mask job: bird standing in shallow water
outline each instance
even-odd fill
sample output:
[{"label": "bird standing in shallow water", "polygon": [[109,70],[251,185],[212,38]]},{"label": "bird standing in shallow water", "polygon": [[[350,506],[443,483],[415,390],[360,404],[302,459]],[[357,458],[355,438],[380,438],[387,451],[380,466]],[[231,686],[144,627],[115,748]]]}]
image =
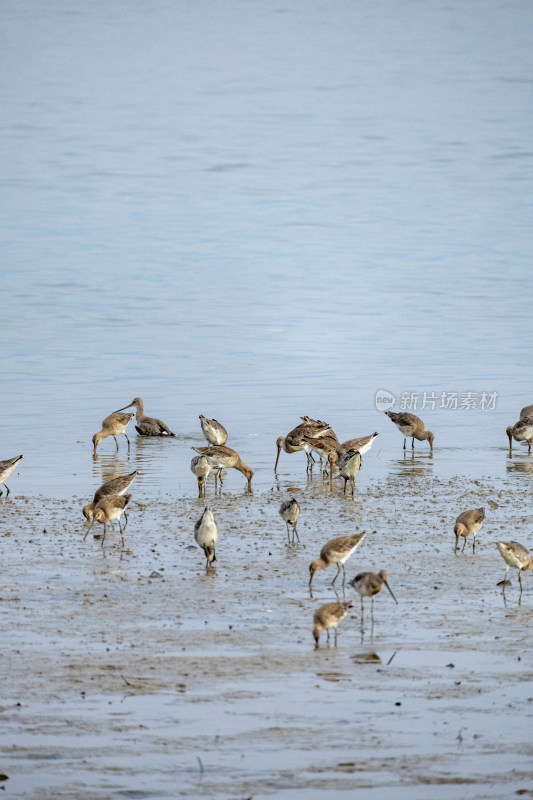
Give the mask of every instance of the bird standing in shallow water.
[{"label": "bird standing in shallow water", "polygon": [[519,543],[514,541],[504,542],[498,541],[496,544],[501,555],[507,565],[503,581],[499,585],[503,586],[502,592],[505,592],[505,586],[507,582],[507,576],[508,572],[511,567],[518,569],[518,576],[520,587],[520,594],[522,594],[521,572],[528,570],[533,571],[533,559],[530,553],[524,546]]},{"label": "bird standing in shallow water", "polygon": [[293,544],[295,536],[300,542],[296,527],[297,525],[297,520],[300,513],[300,506],[294,497],[281,504],[279,511],[280,514],[286,523],[289,543],[291,541],[290,536],[290,531],[289,526],[292,526],[293,531],[292,542]]},{"label": "bird standing in shallow water", "polygon": [[199,415],[202,431],[205,438],[212,446],[222,446],[226,444],[228,436],[226,429],[216,419],[209,419],[201,415]]},{"label": "bird standing in shallow water", "polygon": [[461,513],[457,518],[454,527],[454,531],[456,538],[454,553],[457,552],[459,537],[464,536],[464,544],[461,552],[463,552],[466,544],[466,537],[473,534],[473,554],[475,551],[475,539],[477,532],[481,529],[485,515],[485,511],[483,507],[478,509],[470,510]]},{"label": "bird standing in shallow water", "polygon": [[197,478],[198,484],[199,497],[205,496],[206,482],[207,478],[213,469],[212,465],[208,458],[204,455],[199,455],[192,458],[190,468],[193,473]]},{"label": "bird standing in shallow water", "polygon": [[423,421],[417,416],[411,413],[407,412],[396,413],[391,411],[386,411],[385,413],[398,428],[404,437],[404,442],[403,449],[406,450],[406,439],[412,437],[412,449],[414,449],[414,439],[421,441],[426,440],[429,442],[431,453],[433,449],[434,434],[430,431],[426,431]]},{"label": "bird standing in shallow water", "polygon": [[339,472],[344,481],[344,494],[346,494],[346,487],[349,480],[352,488],[352,497],[354,496],[355,486],[355,478],[362,466],[362,460],[360,452],[356,450],[349,450],[341,456],[339,462],[338,461]]},{"label": "bird standing in shallow water", "polygon": [[326,568],[333,564],[337,564],[337,572],[331,584],[334,584],[342,568],[343,574],[343,586],[345,581],[345,563],[366,536],[366,532],[349,536],[344,536],[335,538],[327,542],[322,548],[320,554],[320,558],[312,562],[309,567],[310,575],[309,586],[311,586],[314,574],[319,570]]},{"label": "bird standing in shallow water", "polygon": [[329,646],[330,634],[330,629],[333,628],[335,636],[334,639],[335,647],[337,644],[337,627],[340,622],[346,615],[351,606],[351,602],[332,602],[324,605],[317,610],[314,614],[314,619],[313,636],[315,640],[315,648],[319,648],[319,641],[320,635],[323,630],[327,630],[327,642]]},{"label": "bird standing in shallow water", "polygon": [[303,440],[304,436],[311,436],[316,438],[320,438],[327,434],[335,436],[331,428],[327,423],[304,416],[301,423],[292,430],[284,437],[280,437],[276,440],[277,454],[274,471],[276,471],[281,451],[291,454],[305,449],[307,459],[307,468],[311,468],[313,461],[309,447]]},{"label": "bird standing in shallow water", "polygon": [[[209,447],[193,447],[192,449],[201,455],[207,456],[214,469],[220,471],[224,469],[234,468],[244,474],[248,481],[248,490],[251,490],[251,480],[253,476],[253,470],[246,465],[241,459],[237,452],[226,446],[213,446]],[[219,476],[221,481],[222,484],[221,476]]]},{"label": "bird standing in shallow water", "polygon": [[136,407],[136,423],[135,427],[137,432],[141,435],[150,436],[167,436],[174,437],[175,435],[162,420],[146,416],[144,413],[143,401],[137,397],[131,403],[119,410],[119,412],[131,407]]},{"label": "bird standing in shallow water", "polygon": [[99,443],[105,438],[111,435],[115,438],[117,452],[119,448],[116,436],[120,434],[124,434],[128,443],[128,451],[130,446],[130,441],[126,433],[126,427],[135,414],[127,413],[113,412],[102,421],[102,429],[93,436],[92,440],[94,448],[93,453],[95,455]]},{"label": "bird standing in shallow water", "polygon": [[526,442],[528,445],[528,453],[531,453],[531,446],[533,443],[533,415],[523,417],[513,426],[509,426],[506,430],[509,440],[509,446],[512,451],[512,444],[513,438],[519,442]]},{"label": "bird standing in shallow water", "polygon": [[355,438],[342,443],[337,448],[337,453],[339,458],[350,450],[357,450],[362,455],[370,450],[377,436],[379,435],[377,431],[372,434],[364,437]]},{"label": "bird standing in shallow water", "polygon": [[[129,474],[117,477],[101,485],[94,495],[92,503],[87,504],[83,509],[83,516],[90,522],[95,507],[99,501],[106,497],[114,495],[120,496],[124,494],[131,485],[138,473],[136,470]],[[127,523],[127,517],[124,511],[125,518]]]},{"label": "bird standing in shallow water", "polygon": [[106,497],[99,501],[96,505],[93,512],[93,519],[86,532],[83,540],[84,542],[95,521],[104,525],[104,531],[101,543],[102,548],[105,540],[107,523],[118,519],[119,528],[121,535],[122,544],[124,547],[123,528],[120,521],[120,516],[124,511],[132,496],[130,493],[123,496],[114,495],[110,497]]},{"label": "bird standing in shallow water", "polygon": [[[0,485],[5,486],[6,490],[6,498],[9,496],[10,492],[9,488],[5,482],[14,470],[17,464],[23,457],[23,454],[13,458],[0,461]],[[0,490],[0,497],[2,494],[2,490]]]},{"label": "bird standing in shallow water", "polygon": [[371,615],[373,620],[374,596],[379,593],[384,585],[385,585],[396,603],[397,601],[388,583],[388,577],[386,571],[381,570],[377,573],[369,572],[360,573],[349,583],[361,597],[361,617],[363,617],[364,610],[363,601],[363,597],[371,597]]},{"label": "bird standing in shallow water", "polygon": [[213,514],[210,509],[206,506],[200,519],[195,524],[195,539],[197,543],[204,551],[206,558],[206,568],[216,560],[215,545],[218,538],[218,528],[215,522]]}]

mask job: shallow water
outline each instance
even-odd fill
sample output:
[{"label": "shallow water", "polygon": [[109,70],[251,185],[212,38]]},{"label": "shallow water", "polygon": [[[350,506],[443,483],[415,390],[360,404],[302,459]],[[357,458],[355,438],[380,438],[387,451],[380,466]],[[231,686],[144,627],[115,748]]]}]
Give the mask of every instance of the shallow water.
[{"label": "shallow water", "polygon": [[[89,5],[7,1],[1,8],[0,145],[6,159],[0,182],[2,267],[0,459],[25,454],[9,482],[10,500],[0,499],[3,577],[0,585],[4,656],[6,791],[20,797],[267,796],[343,797],[361,787],[369,797],[448,798],[451,783],[471,799],[526,789],[531,666],[520,644],[531,614],[527,578],[520,607],[513,584],[507,608],[495,584],[504,575],[494,538],[533,542],[531,523],[523,507],[533,480],[533,457],[518,442],[510,455],[504,430],[533,399],[530,365],[532,282],[531,3],[489,0],[482,9],[456,2],[262,3],[94,2]],[[355,568],[388,568],[400,606],[377,597],[374,639],[359,630],[358,606],[343,625],[338,648],[313,652],[309,624],[317,601],[331,596],[322,574],[313,601],[306,592],[307,564],[327,539],[354,529],[371,530]],[[193,446],[202,445],[199,413],[222,420],[234,447],[255,471],[251,496],[242,475],[228,472],[221,497],[207,490],[221,530],[217,573],[205,576],[191,533],[202,506],[189,465]],[[274,476],[275,439],[296,426],[302,413],[329,421],[340,440],[380,432],[364,461],[353,502],[315,474],[306,477],[303,454],[284,455]],[[84,535],[80,509],[103,480],[138,468],[124,553],[112,532],[105,550]],[[131,448],[106,438],[93,459],[91,439],[105,416],[137,397],[178,434],[171,440],[142,439],[130,428]],[[403,453],[401,436],[375,403],[378,390],[392,392],[436,434],[433,459],[425,442]],[[453,558],[453,522],[460,510],[487,504],[496,501],[481,532],[479,550]],[[277,508],[291,486],[303,503],[301,548],[287,549]],[[496,401],[482,410],[482,393]],[[445,408],[455,391],[458,409]]]}]

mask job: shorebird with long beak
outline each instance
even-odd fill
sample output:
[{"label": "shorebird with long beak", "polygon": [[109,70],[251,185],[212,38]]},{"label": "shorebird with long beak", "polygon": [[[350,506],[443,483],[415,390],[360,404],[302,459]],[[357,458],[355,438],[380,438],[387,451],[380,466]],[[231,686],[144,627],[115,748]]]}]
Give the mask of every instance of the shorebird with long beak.
[{"label": "shorebird with long beak", "polygon": [[343,536],[335,538],[327,542],[322,548],[320,554],[320,558],[312,562],[309,567],[310,576],[309,583],[310,588],[315,573],[320,570],[324,569],[333,564],[337,564],[337,572],[331,584],[334,584],[342,568],[343,576],[343,587],[345,582],[345,569],[344,565],[366,536],[366,532],[349,536]]},{"label": "shorebird with long beak", "polygon": [[304,450],[306,453],[308,470],[313,462],[309,446],[303,440],[305,436],[311,436],[315,438],[320,438],[328,434],[335,436],[331,428],[327,423],[304,416],[301,423],[292,430],[284,437],[280,437],[276,440],[277,454],[274,471],[276,471],[280,455],[282,450],[289,454]]},{"label": "shorebird with long beak", "polygon": [[337,645],[337,626],[347,614],[352,604],[351,602],[330,602],[320,607],[314,614],[313,636],[315,640],[315,648],[318,649],[320,636],[323,630],[327,630],[327,643],[329,647],[330,635],[330,629],[334,628],[334,644]]},{"label": "shorebird with long beak", "polygon": [[306,444],[312,452],[317,454],[321,460],[325,459],[326,466],[323,470],[323,475],[327,474],[327,464],[330,464],[330,476],[332,476],[333,468],[338,461],[337,448],[339,443],[334,433],[328,433],[318,438],[311,436],[305,435],[302,440],[305,446]]},{"label": "shorebird with long beak", "polygon": [[206,568],[210,566],[216,560],[215,545],[218,538],[218,528],[215,522],[213,514],[210,509],[206,506],[202,515],[195,525],[194,533],[196,542],[204,551],[206,558]]},{"label": "shorebird with long beak", "polygon": [[213,469],[213,466],[209,459],[204,455],[199,455],[192,458],[190,468],[193,474],[197,477],[199,497],[205,496],[206,484],[207,478]]},{"label": "shorebird with long beak", "polygon": [[533,559],[530,553],[524,546],[519,543],[514,541],[504,542],[498,541],[496,544],[501,555],[507,565],[503,581],[498,584],[503,586],[503,592],[505,592],[505,586],[507,582],[507,576],[508,572],[511,567],[518,569],[518,576],[520,587],[520,595],[522,591],[521,573],[528,570],[533,571]]},{"label": "shorebird with long beak", "polygon": [[463,512],[457,517],[454,527],[454,533],[456,538],[454,554],[457,550],[460,535],[464,537],[464,543],[461,552],[464,551],[468,535],[473,535],[473,554],[475,550],[476,535],[481,528],[485,517],[485,512],[484,507]]},{"label": "shorebird with long beak", "polygon": [[350,450],[357,450],[362,455],[363,455],[370,450],[376,438],[379,434],[377,431],[372,434],[364,437],[355,438],[342,443],[337,448],[337,453],[339,458]]},{"label": "shorebird with long beak", "polygon": [[205,438],[212,446],[222,446],[226,444],[228,436],[228,433],[221,423],[214,419],[209,419],[202,415],[199,415],[202,431]]},{"label": "shorebird with long beak", "polygon": [[141,398],[135,397],[131,403],[119,410],[119,412],[131,407],[136,407],[136,422],[135,426],[136,430],[140,435],[149,436],[167,436],[174,437],[175,435],[162,420],[155,418],[149,417],[144,414],[144,406]]},{"label": "shorebird with long beak", "polygon": [[388,583],[388,576],[386,570],[381,570],[377,573],[371,572],[364,572],[357,574],[350,584],[361,597],[361,617],[363,617],[364,612],[363,597],[371,597],[371,615],[373,620],[374,597],[382,590],[384,584],[393,598],[396,604],[398,603]]},{"label": "shorebird with long beak", "polygon": [[346,488],[348,481],[350,481],[352,490],[352,497],[354,496],[355,488],[355,478],[362,466],[362,460],[360,452],[357,450],[349,450],[341,456],[338,464],[340,476],[344,479],[344,494],[346,494]]},{"label": "shorebird with long beak", "polygon": [[521,417],[520,420],[513,426],[507,427],[506,432],[509,439],[509,447],[511,451],[513,438],[518,442],[526,442],[528,445],[528,453],[531,453],[531,446],[533,443],[533,415]]},{"label": "shorebird with long beak", "polygon": [[102,548],[105,540],[107,523],[118,520],[122,543],[124,547],[123,528],[120,521],[121,515],[130,501],[132,496],[130,493],[123,496],[115,495],[101,499],[96,505],[93,512],[93,519],[86,532],[83,541],[86,539],[88,534],[95,522],[103,524],[104,531],[101,543]]},{"label": "shorebird with long beak", "polygon": [[423,421],[417,416],[409,412],[403,412],[397,413],[390,411],[386,411],[385,413],[398,428],[404,437],[404,442],[403,449],[406,450],[406,442],[407,438],[412,438],[412,449],[414,449],[414,442],[415,438],[420,441],[428,440],[431,452],[433,452],[433,448],[434,434],[430,431],[426,431]]},{"label": "shorebird with long beak", "polygon": [[[85,505],[82,511],[85,518],[89,521],[91,520],[95,507],[102,499],[115,495],[120,496],[126,492],[139,472],[135,469],[132,473],[114,478],[101,485],[95,493],[92,503]],[[127,525],[127,516],[124,511],[124,515]]]},{"label": "shorebird with long beak", "polygon": [[[10,475],[11,475],[19,461],[23,458],[23,455],[20,455],[13,458],[0,461],[0,485],[3,485],[7,490],[6,494],[6,498],[9,496],[10,492],[9,488],[5,482]],[[2,490],[0,490],[0,496],[3,494]]]},{"label": "shorebird with long beak", "polygon": [[126,433],[126,427],[133,417],[134,413],[127,413],[113,412],[102,421],[102,429],[93,436],[92,440],[94,449],[92,454],[96,455],[96,451],[99,444],[102,440],[112,435],[115,441],[117,452],[119,448],[116,436],[123,433],[128,443],[128,450],[130,446],[130,441]]},{"label": "shorebird with long beak", "polygon": [[289,526],[292,526],[292,543],[294,543],[295,535],[299,543],[299,537],[297,531],[297,520],[300,514],[300,506],[294,497],[281,504],[279,511],[280,514],[286,523],[289,543],[291,542],[290,531]]},{"label": "shorebird with long beak", "polygon": [[[192,449],[201,455],[206,455],[214,469],[219,471],[223,469],[228,469],[232,468],[237,470],[244,474],[248,481],[248,490],[251,490],[251,480],[254,474],[252,469],[243,462],[237,452],[226,446],[212,446],[210,447],[193,447]],[[220,475],[221,484],[223,483]]]}]

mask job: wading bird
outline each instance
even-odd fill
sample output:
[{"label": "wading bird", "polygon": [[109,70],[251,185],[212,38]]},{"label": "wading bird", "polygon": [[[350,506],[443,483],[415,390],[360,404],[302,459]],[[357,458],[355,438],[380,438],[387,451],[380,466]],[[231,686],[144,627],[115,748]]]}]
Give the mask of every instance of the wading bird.
[{"label": "wading bird", "polygon": [[310,576],[309,583],[310,587],[315,574],[319,570],[324,569],[333,564],[337,564],[337,572],[331,584],[334,584],[342,568],[343,574],[343,586],[345,582],[345,569],[344,564],[349,558],[366,536],[366,532],[349,536],[343,536],[335,538],[327,542],[322,548],[320,552],[320,558],[312,562],[309,567]]},{"label": "wading bird", "polygon": [[319,638],[323,630],[327,630],[327,643],[329,647],[330,633],[330,629],[334,628],[334,644],[337,645],[337,627],[340,622],[346,615],[351,606],[351,602],[332,602],[324,605],[314,612],[314,617],[313,636],[315,640],[315,648],[319,648]]},{"label": "wading bird", "polygon": [[341,456],[338,464],[340,476],[344,479],[344,494],[346,494],[346,487],[349,480],[352,488],[352,497],[354,496],[355,486],[355,478],[362,466],[362,460],[360,452],[356,450],[349,450]]},{"label": "wading bird", "polygon": [[367,572],[360,573],[349,583],[361,597],[361,617],[363,617],[364,610],[363,597],[371,597],[371,615],[373,620],[374,597],[382,590],[384,584],[385,585],[396,603],[397,601],[388,583],[388,576],[385,570],[381,570],[377,573]]},{"label": "wading bird", "polygon": [[457,550],[460,535],[464,537],[464,544],[461,552],[463,552],[466,544],[466,537],[473,534],[473,552],[475,552],[475,540],[476,535],[481,528],[485,517],[485,511],[483,507],[478,509],[463,511],[457,518],[454,527],[454,533],[456,537],[454,554]]},{"label": "wading bird", "polygon": [[190,468],[194,475],[197,476],[199,497],[205,496],[206,482],[207,478],[213,469],[213,466],[208,458],[204,455],[199,455],[192,458]]},{"label": "wading bird", "polygon": [[126,433],[126,427],[135,414],[127,413],[113,412],[102,421],[102,429],[93,436],[92,440],[94,449],[93,454],[95,455],[99,443],[108,436],[113,436],[116,444],[117,452],[119,448],[116,436],[123,433],[128,443],[128,450],[130,446],[130,441]]},{"label": "wading bird", "polygon": [[406,438],[412,438],[412,449],[414,449],[414,439],[421,441],[427,440],[429,442],[431,453],[433,449],[434,434],[430,431],[426,431],[423,421],[417,416],[411,413],[407,412],[396,413],[391,411],[386,411],[385,413],[398,428],[404,437],[404,442],[403,449],[406,450]]},{"label": "wading bird", "polygon": [[275,465],[276,472],[281,451],[291,454],[305,449],[307,460],[307,468],[311,468],[313,461],[309,446],[302,440],[306,436],[311,436],[315,438],[320,438],[328,434],[336,438],[331,428],[327,423],[304,416],[301,423],[292,430],[284,437],[280,437],[276,440],[277,454]]},{"label": "wading bird", "polygon": [[520,586],[520,595],[522,591],[521,573],[528,570],[533,571],[533,559],[530,553],[524,546],[517,542],[513,541],[507,542],[496,542],[499,551],[506,564],[506,569],[504,578],[502,582],[498,584],[503,586],[502,592],[505,592],[505,586],[507,582],[507,576],[508,572],[511,567],[518,569],[518,578]]},{"label": "wading bird", "polygon": [[202,515],[195,525],[194,532],[196,542],[204,551],[206,558],[206,568],[216,560],[215,545],[218,538],[218,528],[215,522],[213,514],[210,509],[206,506]]},{"label": "wading bird", "polygon": [[222,446],[226,444],[228,436],[226,429],[216,419],[209,419],[201,415],[199,415],[202,431],[205,438],[212,446]]},{"label": "wading bird", "polygon": [[513,426],[509,426],[506,430],[509,440],[509,446],[511,451],[513,438],[518,442],[526,442],[528,445],[528,453],[531,453],[531,446],[533,443],[533,416],[524,416]]},{"label": "wading bird", "polygon": [[300,506],[294,497],[281,504],[279,511],[280,514],[286,523],[288,537],[289,543],[291,540],[289,526],[292,526],[293,533],[292,536],[292,542],[293,544],[295,535],[300,542],[297,530],[297,520],[300,513]]},{"label": "wading bird", "polygon": [[137,397],[131,403],[119,410],[119,412],[131,407],[136,407],[136,422],[135,426],[136,430],[140,435],[149,436],[169,436],[174,437],[175,435],[162,420],[146,416],[144,413],[143,401]]},{"label": "wading bird", "polygon": [[[209,447],[193,447],[192,449],[201,455],[207,456],[214,469],[220,471],[224,469],[234,468],[244,474],[248,481],[248,489],[251,490],[251,480],[254,474],[252,469],[247,466],[241,459],[237,452],[226,446],[213,446]],[[221,474],[220,479],[222,484]]]},{"label": "wading bird", "polygon": [[[14,470],[17,464],[23,457],[23,454],[13,458],[0,461],[0,485],[5,486],[6,490],[6,498],[9,496],[10,492],[9,488],[5,482]],[[2,490],[0,490],[0,496],[3,494]]]},{"label": "wading bird", "polygon": [[113,496],[104,498],[97,503],[93,512],[93,519],[86,532],[83,540],[84,542],[95,521],[104,525],[104,531],[101,543],[102,548],[105,540],[107,523],[118,520],[122,543],[124,547],[123,528],[120,521],[120,516],[124,511],[132,496],[130,493],[123,496]]},{"label": "wading bird", "polygon": [[[136,470],[129,474],[117,477],[101,485],[94,495],[93,501],[83,507],[83,516],[90,522],[95,507],[99,501],[106,497],[114,495],[120,496],[124,494],[131,485],[138,473]],[[127,524],[127,516],[124,511],[124,515]]]}]

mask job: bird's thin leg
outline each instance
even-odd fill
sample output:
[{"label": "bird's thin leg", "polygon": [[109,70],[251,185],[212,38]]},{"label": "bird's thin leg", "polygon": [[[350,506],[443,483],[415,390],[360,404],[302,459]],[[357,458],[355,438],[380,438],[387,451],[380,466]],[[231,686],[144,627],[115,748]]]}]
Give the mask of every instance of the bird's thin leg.
[{"label": "bird's thin leg", "polygon": [[102,539],[101,544],[102,549],[104,544],[106,532],[106,525],[104,522],[104,530]]},{"label": "bird's thin leg", "polygon": [[463,547],[461,551],[462,552],[464,552],[465,547],[466,543],[466,537],[464,537],[464,542]]},{"label": "bird's thin leg", "polygon": [[531,452],[531,443],[528,443],[528,454],[532,453]]},{"label": "bird's thin leg", "polygon": [[505,591],[505,587],[507,579],[507,575],[509,571],[510,568],[509,565],[507,565],[504,577],[502,588],[502,592],[504,593]]},{"label": "bird's thin leg", "polygon": [[518,574],[518,578],[520,586],[520,596],[522,593],[522,589],[521,574],[521,570],[519,570]]},{"label": "bird's thin leg", "polygon": [[130,447],[130,441],[126,433],[124,433],[126,439],[128,443],[128,451]]},{"label": "bird's thin leg", "polygon": [[473,553],[475,553],[475,547],[476,539],[474,534],[473,541]]},{"label": "bird's thin leg", "polygon": [[290,531],[289,524],[286,520],[286,526],[288,538],[288,542],[290,543]]},{"label": "bird's thin leg", "polygon": [[345,579],[346,577],[344,564],[342,564],[343,580],[342,585],[344,590],[345,583]]},{"label": "bird's thin leg", "polygon": [[8,488],[7,484],[4,483],[3,485],[5,486],[6,490],[6,499],[9,496],[10,492],[9,488]]},{"label": "bird's thin leg", "polygon": [[363,596],[361,596],[361,621],[363,621],[364,613],[364,607],[363,600]]},{"label": "bird's thin leg", "polygon": [[346,493],[347,479],[345,477],[344,482],[344,496]]},{"label": "bird's thin leg", "polygon": [[355,487],[355,478],[352,478],[352,482],[351,480],[352,486],[352,497],[354,497]]},{"label": "bird's thin leg", "polygon": [[334,631],[334,640],[335,648],[337,645],[337,628],[335,628]]},{"label": "bird's thin leg", "polygon": [[326,629],[327,639],[327,645],[329,648],[330,642],[330,628]]},{"label": "bird's thin leg", "polygon": [[412,449],[414,449],[414,436],[412,439]]},{"label": "bird's thin leg", "polygon": [[115,441],[116,445],[116,449],[118,452],[119,448],[118,441],[116,437],[117,436],[113,434],[113,437]]},{"label": "bird's thin leg", "polygon": [[405,451],[406,447],[406,439],[404,436],[404,441],[403,448]]},{"label": "bird's thin leg", "polygon": [[124,548],[123,528],[119,518],[118,522],[119,524],[119,528],[121,536],[122,545]]},{"label": "bird's thin leg", "polygon": [[334,584],[336,580],[339,575],[340,571],[340,563],[337,563],[337,573],[331,584],[332,585]]},{"label": "bird's thin leg", "polygon": [[295,522],[293,529],[293,544],[294,542],[294,536],[296,536],[297,541],[298,539],[298,543],[300,542],[299,537],[297,530],[296,524]]}]

